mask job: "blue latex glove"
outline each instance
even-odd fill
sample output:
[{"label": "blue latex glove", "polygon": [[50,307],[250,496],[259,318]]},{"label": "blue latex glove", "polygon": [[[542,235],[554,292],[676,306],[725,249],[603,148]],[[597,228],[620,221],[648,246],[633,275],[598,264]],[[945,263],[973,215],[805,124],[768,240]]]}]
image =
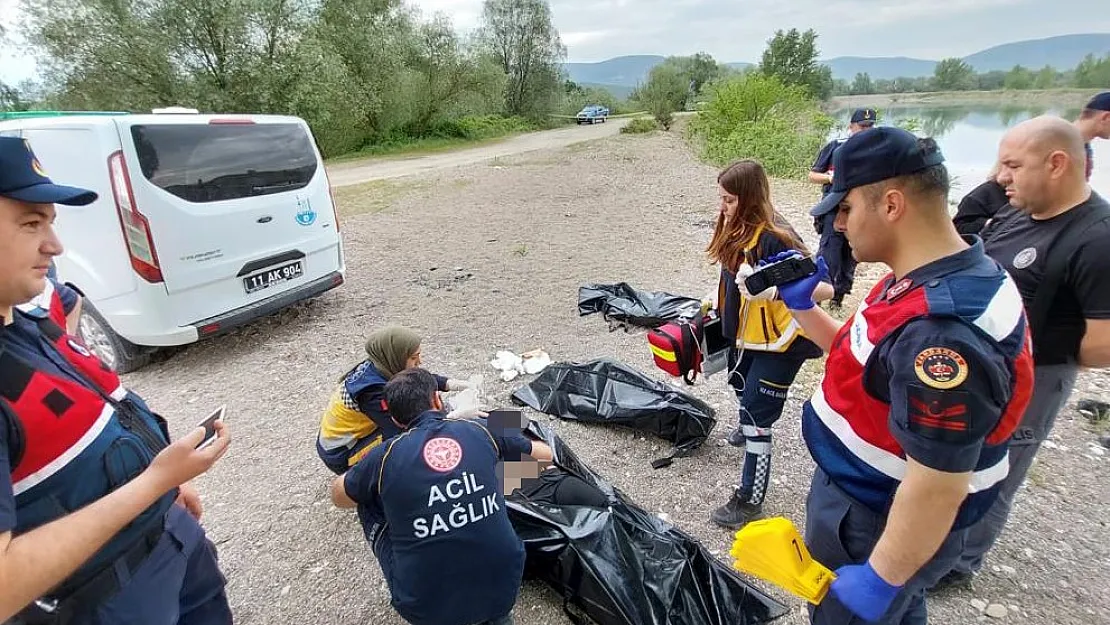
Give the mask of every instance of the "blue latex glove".
[{"label": "blue latex glove", "polygon": [[854,614],[869,622],[875,622],[885,613],[894,599],[901,590],[902,586],[893,586],[881,578],[868,562],[861,565],[847,565],[835,570],[836,578],[828,588],[840,602]]},{"label": "blue latex glove", "polygon": [[[807,277],[778,286],[778,296],[790,310],[799,311],[809,310],[814,307],[813,294],[818,284],[828,276],[828,266],[822,256],[816,258],[817,272]],[[804,258],[803,254],[796,250],[789,250],[774,255],[758,263],[759,267],[781,261],[791,257]]]}]

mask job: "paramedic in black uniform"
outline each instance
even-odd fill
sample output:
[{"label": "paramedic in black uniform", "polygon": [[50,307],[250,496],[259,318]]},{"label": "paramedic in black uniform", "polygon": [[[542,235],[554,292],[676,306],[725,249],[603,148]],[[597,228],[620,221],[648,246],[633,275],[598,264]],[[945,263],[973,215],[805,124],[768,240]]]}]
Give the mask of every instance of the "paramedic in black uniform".
[{"label": "paramedic in black uniform", "polygon": [[[823,257],[828,265],[829,277],[834,288],[834,295],[829,302],[830,309],[840,309],[844,296],[851,292],[854,281],[854,274],[857,262],[853,256],[851,247],[845,235],[834,227],[837,211],[832,209],[822,209],[820,204],[810,213],[815,219],[814,224],[820,239],[817,255]],[[823,198],[831,190],[834,177],[833,156],[836,151],[847,139],[835,139],[826,144],[817,157],[808,175],[810,182],[822,185]],[[849,137],[872,127],[877,119],[877,112],[869,107],[854,110],[850,118]]]},{"label": "paramedic in black uniform", "polygon": [[377,557],[391,593],[393,608],[412,625],[512,625],[511,612],[520,588],[525,558],[524,546],[509,521],[498,471],[499,460],[520,461],[528,456],[547,462],[553,457],[548,445],[528,439],[520,430],[488,424],[486,420],[445,418],[435,376],[421,368],[410,368],[396,374],[385,386],[385,399],[393,419],[405,432],[374,448],[348,472],[334,480],[331,493],[336,507],[356,508],[366,538]]}]

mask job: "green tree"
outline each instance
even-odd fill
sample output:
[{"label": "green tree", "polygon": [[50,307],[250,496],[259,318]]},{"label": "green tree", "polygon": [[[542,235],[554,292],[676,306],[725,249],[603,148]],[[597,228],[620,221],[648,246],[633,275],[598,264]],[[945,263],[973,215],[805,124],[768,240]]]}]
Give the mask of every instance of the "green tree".
[{"label": "green tree", "polygon": [[1053,67],[1047,65],[1037,72],[1034,81],[1034,87],[1037,89],[1050,89],[1056,87],[1058,74],[1057,72]]},{"label": "green tree", "polygon": [[1030,70],[1020,65],[1015,65],[1006,75],[1004,82],[1005,89],[1021,90],[1032,89],[1034,82],[1034,75]]},{"label": "green tree", "polygon": [[647,81],[634,92],[631,98],[637,102],[653,116],[665,130],[669,129],[673,121],[673,113],[682,109],[689,91],[689,81],[674,64],[660,63],[650,71]]},{"label": "green tree", "polygon": [[868,73],[857,73],[853,81],[851,88],[851,94],[868,94],[875,93],[875,87]]},{"label": "green tree", "polygon": [[663,63],[673,65],[680,75],[687,81],[689,97],[684,100],[682,108],[686,107],[690,98],[700,93],[705,85],[718,79],[727,73],[727,68],[719,63],[710,55],[702,51],[692,56],[674,56],[666,58]]},{"label": "green tree", "polygon": [[971,90],[974,85],[975,73],[972,67],[958,58],[946,58],[938,63],[934,71],[934,86],[937,91],[952,91]]},{"label": "green tree", "polygon": [[491,65],[484,65],[479,55],[463,46],[446,16],[440,15],[430,22],[418,26],[416,34],[416,45],[408,67],[412,70],[409,99],[413,115],[408,126],[415,135],[423,135],[437,122],[462,105],[483,93],[494,93],[504,89],[504,76]]},{"label": "green tree", "polygon": [[805,87],[786,84],[776,76],[759,73],[750,73],[719,81],[708,86],[708,102],[691,124],[692,131],[702,139],[704,154],[711,162],[722,164],[737,158],[754,158],[761,162],[771,176],[795,178],[805,174],[814,156],[827,139],[834,121],[821,112],[818,101],[811,96]]},{"label": "green tree", "polygon": [[562,63],[566,55],[566,50],[553,23],[550,8],[546,0],[485,0],[483,8],[483,25],[479,34],[488,53],[497,61],[508,78],[505,90],[505,111],[511,115],[521,115],[537,118],[547,115],[557,104],[562,86]]},{"label": "green tree", "polygon": [[1074,86],[1081,88],[1106,88],[1110,83],[1110,54],[1100,60],[1092,54],[1088,54],[1074,70]]},{"label": "green tree", "polygon": [[123,108],[141,110],[160,105],[179,103],[187,93],[185,76],[170,60],[175,47],[167,22],[167,6],[162,2],[134,3],[113,2],[109,0],[43,0],[22,3],[26,18],[25,36],[28,42],[40,52],[42,69],[58,92],[58,101],[64,105],[79,109]]},{"label": "green tree", "polygon": [[417,54],[415,20],[400,0],[323,0],[314,34],[327,51],[339,59],[351,81],[347,87],[361,104],[362,118],[359,131],[369,136],[386,137],[412,119],[410,92],[402,87],[414,79],[406,63]]},{"label": "green tree", "polygon": [[979,74],[976,77],[977,88],[980,90],[998,90],[1004,88],[1007,72],[996,70]]},{"label": "green tree", "polygon": [[822,100],[829,99],[833,89],[833,81],[830,67],[818,63],[817,33],[812,28],[801,34],[795,27],[787,31],[778,30],[770,40],[763,54],[759,68],[762,73],[776,76],[785,84],[805,87],[811,95]]}]

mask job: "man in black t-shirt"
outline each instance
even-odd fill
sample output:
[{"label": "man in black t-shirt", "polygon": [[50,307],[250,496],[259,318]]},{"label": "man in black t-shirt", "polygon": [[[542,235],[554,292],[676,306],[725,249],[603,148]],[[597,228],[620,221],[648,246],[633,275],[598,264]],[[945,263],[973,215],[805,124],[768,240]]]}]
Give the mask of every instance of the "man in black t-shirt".
[{"label": "man in black t-shirt", "polygon": [[[814,218],[815,231],[821,236],[817,255],[824,257],[828,265],[830,280],[834,288],[834,296],[829,302],[830,308],[840,308],[844,297],[851,292],[854,281],[854,274],[857,262],[853,256],[851,247],[843,232],[838,232],[833,225],[838,211],[833,209],[819,210],[815,209],[810,213]],[[826,144],[819,153],[808,175],[808,181],[822,185],[823,197],[830,192],[834,175],[833,154],[847,139],[835,139]],[[870,108],[861,108],[854,111],[850,119],[849,132],[850,136],[872,127],[877,120],[877,112]]]},{"label": "man in black t-shirt", "polygon": [[[1076,128],[1061,118],[1042,116],[1017,125],[1004,136],[999,151],[1001,168],[998,179],[1011,200],[983,231],[986,252],[1005,267],[1017,285],[1027,314],[1031,314],[1038,289],[1050,285],[1057,289],[1042,328],[1031,317],[1035,366],[1035,384],[1031,400],[1009,444],[1010,468],[998,498],[984,518],[971,529],[961,562],[940,582],[939,587],[966,583],[982,565],[982,560],[1005,526],[1014,498],[1042,442],[1047,438],[1057,414],[1070,396],[1079,367],[1098,368],[1110,366],[1110,254],[1105,254],[1105,242],[1110,234],[1110,218],[1095,222],[1093,226],[1069,229],[1069,225],[1093,212],[1110,217],[1110,205],[1086,184],[1084,143]],[[1046,276],[1049,244],[1057,251],[1065,244],[1076,252],[1070,256],[1062,276]]]}]

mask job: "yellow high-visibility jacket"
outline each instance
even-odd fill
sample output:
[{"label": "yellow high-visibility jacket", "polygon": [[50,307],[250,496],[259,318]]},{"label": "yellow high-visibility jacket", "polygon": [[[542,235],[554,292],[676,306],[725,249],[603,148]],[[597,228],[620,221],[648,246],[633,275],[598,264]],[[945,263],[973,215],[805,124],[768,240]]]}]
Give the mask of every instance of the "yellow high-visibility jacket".
[{"label": "yellow high-visibility jacket", "polygon": [[[722,267],[718,287],[718,305],[721,315],[735,315],[737,322],[737,334],[736,347],[747,350],[777,353],[786,352],[800,338],[812,344],[785,304],[780,299],[768,300],[745,300],[735,283],[735,274]],[[788,248],[772,233],[768,232],[761,226],[744,245],[744,256],[748,264],[754,268],[761,259],[769,257]],[[726,302],[739,302],[736,307],[726,306]]]}]

